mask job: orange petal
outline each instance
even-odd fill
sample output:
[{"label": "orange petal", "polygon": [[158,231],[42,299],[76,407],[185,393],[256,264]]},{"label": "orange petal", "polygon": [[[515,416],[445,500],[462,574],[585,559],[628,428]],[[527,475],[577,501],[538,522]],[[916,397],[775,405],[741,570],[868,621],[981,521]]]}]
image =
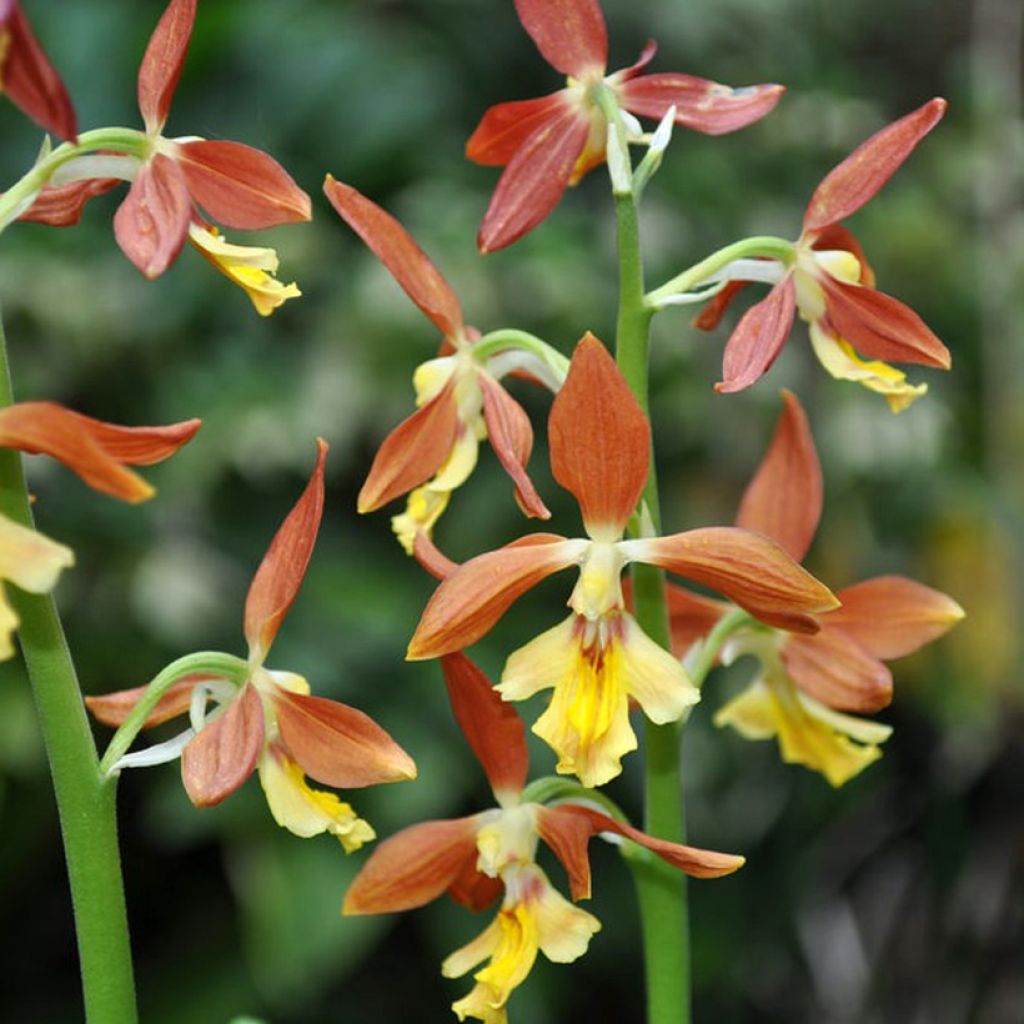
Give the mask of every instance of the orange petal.
[{"label": "orange petal", "polygon": [[633,114],[661,120],[672,105],[676,107],[675,123],[708,135],[720,135],[738,130],[761,119],[774,109],[785,90],[782,85],[762,84],[735,89],[709,80],[684,74],[669,73],[634,77],[618,86],[617,91],[621,105]]},{"label": "orange petal", "polygon": [[[837,607],[839,602],[826,587],[792,560],[780,546],[759,534],[738,528],[714,527],[693,530],[665,537],[621,542],[620,549],[629,560],[652,563],[718,591],[762,621],[793,629],[792,616],[797,619]],[[813,623],[799,631],[816,631]]]},{"label": "orange petal", "polygon": [[450,576],[459,568],[459,564],[450,559],[441,552],[424,530],[419,530],[415,536],[413,544],[413,555],[420,566],[436,579],[443,580]]},{"label": "orange petal", "polygon": [[254,686],[248,682],[228,709],[198,732],[182,751],[181,764],[183,784],[192,803],[199,808],[214,806],[233,793],[244,783],[254,769],[263,747],[264,735],[264,714],[261,699]]},{"label": "orange petal", "polygon": [[942,118],[947,106],[945,99],[935,98],[911,113],[884,128],[869,138],[825,177],[812,195],[805,213],[803,227],[805,232],[818,230],[847,218],[872,198],[903,163],[921,140]]},{"label": "orange petal", "polygon": [[66,140],[75,140],[77,131],[75,113],[64,84],[41,48],[16,0],[0,4],[0,93],[6,93],[21,110],[48,131]]},{"label": "orange petal", "polygon": [[795,394],[784,390],[782,394],[784,407],[768,449],[742,498],[736,521],[737,526],[761,533],[776,541],[796,561],[801,561],[811,544],[821,516],[823,497],[822,474],[806,414]]},{"label": "orange petal", "polygon": [[723,361],[723,380],[715,385],[715,390],[721,393],[731,393],[745,389],[757,381],[770,367],[777,357],[789,334],[795,310],[795,289],[790,275],[773,287],[766,298],[754,305],[743,315],[726,344]]},{"label": "orange petal", "polygon": [[875,657],[890,660],[911,654],[927,643],[943,635],[964,617],[964,611],[953,599],[938,591],[905,577],[891,575],[873,578],[843,589],[838,595],[842,603],[841,607],[829,613],[825,622],[829,628],[839,628]]},{"label": "orange petal", "polygon": [[343,912],[348,915],[396,912],[416,908],[435,899],[462,876],[467,863],[476,860],[477,815],[458,819],[425,822],[402,830],[377,846],[349,888],[344,901]]},{"label": "orange petal", "polygon": [[604,72],[607,61],[607,30],[601,10],[596,0],[516,0],[516,8],[520,21],[547,62],[563,74],[579,77],[590,71]]},{"label": "orange petal", "polygon": [[289,753],[309,777],[332,787],[349,789],[416,778],[416,768],[412,759],[372,718],[360,711],[338,702],[279,689],[274,698],[274,706],[281,735]]},{"label": "orange petal", "polygon": [[486,372],[481,370],[476,376],[483,396],[484,415],[490,444],[502,465],[515,484],[517,501],[526,516],[549,519],[551,514],[538,494],[525,470],[533,445],[533,433],[529,419],[522,407]]},{"label": "orange petal", "polygon": [[[116,728],[122,725],[135,706],[147,690],[147,685],[110,693],[85,697],[84,701],[92,715],[101,723]],[[198,683],[215,677],[204,674],[194,674],[179,679],[166,690],[144,722],[144,728],[153,727],[187,712],[190,706],[193,690]]]},{"label": "orange petal", "polygon": [[250,661],[261,663],[271,645],[282,620],[293,602],[304,577],[312,553],[321,519],[324,499],[324,464],[328,449],[327,442],[317,438],[317,460],[311,477],[303,493],[276,533],[250,585],[244,612],[244,633],[249,646]]},{"label": "orange petal", "polygon": [[476,163],[489,166],[503,166],[511,160],[520,146],[524,144],[530,136],[548,121],[570,108],[571,104],[568,92],[564,89],[555,93],[535,99],[498,104],[488,109],[466,144],[466,157]]},{"label": "orange petal", "polygon": [[138,101],[147,132],[151,134],[158,133],[165,122],[183,67],[196,14],[196,0],[171,0],[151,36],[140,66],[138,78]]},{"label": "orange petal", "polygon": [[698,595],[669,582],[666,586],[666,595],[673,653],[679,658],[683,658],[694,642],[705,637],[730,608],[729,604]]},{"label": "orange petal", "polygon": [[177,163],[158,152],[151,160],[140,167],[125,199],[115,213],[114,222],[116,240],[127,257],[147,278],[152,279],[162,274],[178,255],[186,239],[192,210],[192,205],[184,175]]},{"label": "orange petal", "polygon": [[503,796],[511,796],[522,792],[530,766],[523,722],[512,706],[504,701],[481,670],[464,655],[456,653],[442,657],[442,667],[452,708],[459,726],[485,772],[492,789],[500,802]]},{"label": "orange petal", "polygon": [[166,458],[193,437],[201,424],[197,419],[163,427],[126,428],[98,421],[50,402],[24,402],[0,409],[0,447],[16,448],[31,454],[46,454],[58,459],[75,472],[91,487],[125,501],[137,502],[152,496],[154,489],[140,477],[127,469],[121,463],[148,464]]},{"label": "orange petal", "polygon": [[828,318],[838,333],[866,355],[885,361],[905,362],[947,369],[951,367],[951,357],[947,348],[914,311],[894,298],[871,288],[845,283],[824,274],[817,279],[825,291]]},{"label": "orange petal", "polygon": [[617,540],[636,507],[646,483],[650,456],[650,430],[644,413],[611,356],[601,342],[588,332],[576,347],[565,383],[553,401],[549,422],[549,438],[552,472],[557,482],[572,493],[580,505],[587,532],[596,539]]},{"label": "orange petal", "polygon": [[17,219],[22,221],[40,223],[56,227],[73,226],[79,222],[85,203],[90,199],[108,191],[122,183],[118,178],[94,178],[77,181],[60,187],[45,186],[28,210]]},{"label": "orange petal", "polygon": [[495,902],[502,894],[504,885],[500,878],[487,876],[476,867],[476,852],[475,848],[458,876],[448,887],[448,893],[457,902],[474,912],[480,912]]},{"label": "orange petal", "polygon": [[820,632],[812,636],[791,636],[781,650],[782,660],[792,678],[801,689],[827,706],[837,710],[871,714],[888,705],[892,698],[892,676],[884,664],[839,630],[823,626]]},{"label": "orange petal", "polygon": [[722,317],[738,293],[748,286],[750,282],[739,280],[728,281],[723,289],[710,299],[692,321],[692,325],[698,329],[710,331],[717,327]]},{"label": "orange petal", "polygon": [[548,576],[578,561],[585,549],[586,543],[546,534],[523,538],[525,542],[483,554],[463,563],[455,573],[440,584],[428,603],[408,647],[407,660],[419,660],[436,657],[464,649],[484,636],[517,598]]},{"label": "orange petal", "polygon": [[447,338],[459,336],[463,329],[462,313],[458,299],[443,276],[403,226],[393,217],[355,189],[327,175],[324,185],[325,193],[337,212],[381,261],[410,298],[441,331]]},{"label": "orange petal", "polygon": [[541,838],[552,850],[565,869],[569,877],[571,894],[574,901],[591,898],[591,872],[588,853],[588,843],[594,832],[589,819],[577,813],[570,804],[553,807],[538,807],[536,816],[538,832]]},{"label": "orange petal", "polygon": [[454,396],[455,380],[454,375],[440,392],[396,427],[385,439],[378,451],[358,497],[358,512],[363,513],[371,512],[420,485],[433,476],[449,456],[455,443],[458,426],[458,411]]},{"label": "orange petal", "polygon": [[522,143],[506,167],[493,194],[478,234],[478,248],[483,253],[493,252],[514,242],[544,220],[558,203],[572,175],[579,157],[585,147],[590,130],[590,121],[585,112],[570,108],[547,120]]},{"label": "orange petal", "polygon": [[266,153],[252,147],[232,141],[199,140],[179,144],[178,161],[193,199],[215,220],[229,228],[241,230],[256,230],[284,224],[311,220],[311,200],[279,163]]}]

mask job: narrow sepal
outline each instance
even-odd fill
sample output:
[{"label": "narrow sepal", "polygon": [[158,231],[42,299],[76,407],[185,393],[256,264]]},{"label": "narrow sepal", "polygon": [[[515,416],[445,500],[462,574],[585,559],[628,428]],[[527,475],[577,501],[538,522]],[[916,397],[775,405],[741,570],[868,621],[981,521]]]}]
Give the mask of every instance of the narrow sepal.
[{"label": "narrow sepal", "polygon": [[455,337],[462,332],[463,324],[461,308],[458,300],[445,278],[402,225],[393,217],[355,189],[327,175],[324,185],[325,193],[337,212],[384,264],[398,283],[412,300],[446,337]]},{"label": "narrow sepal", "polygon": [[459,568],[459,564],[443,554],[424,530],[418,530],[413,541],[413,556],[421,567],[437,580],[443,580],[449,577]]},{"label": "narrow sepal", "polygon": [[840,631],[827,626],[828,615],[820,632],[812,636],[791,636],[781,649],[781,657],[791,678],[805,692],[833,709],[861,713],[873,713],[888,705],[892,698],[893,683],[891,674],[885,665]]},{"label": "narrow sepal", "polygon": [[723,380],[715,385],[715,390],[722,393],[731,393],[745,389],[757,381],[772,365],[782,348],[791,330],[796,305],[794,284],[788,275],[783,281],[773,287],[767,296],[744,314],[726,344],[723,361]]},{"label": "narrow sepal", "polygon": [[907,158],[923,137],[931,131],[945,113],[947,102],[941,98],[935,98],[904,117],[875,133],[829,173],[818,185],[809,202],[803,222],[804,232],[817,230],[845,219],[874,197]]},{"label": "narrow sepal", "polygon": [[151,36],[141,63],[138,78],[138,103],[148,133],[153,134],[160,132],[166,119],[184,64],[196,14],[196,0],[171,0]]},{"label": "narrow sepal", "polygon": [[591,898],[591,873],[588,851],[589,840],[594,833],[590,819],[575,812],[570,805],[552,807],[537,807],[537,826],[540,837],[549,847],[565,869],[569,877],[571,894],[574,901]]},{"label": "narrow sepal", "polygon": [[739,280],[728,281],[725,287],[709,300],[692,320],[692,325],[699,329],[708,331],[716,329],[723,316],[737,295],[748,286],[750,282]]},{"label": "narrow sepal", "polygon": [[431,821],[411,826],[388,838],[376,847],[347,891],[342,911],[347,915],[387,913],[413,909],[434,900],[461,877],[466,866],[476,859],[477,817],[471,816],[459,819]]},{"label": "narrow sepal", "polygon": [[303,493],[278,530],[252,580],[247,596],[244,613],[244,633],[249,646],[249,659],[257,663],[262,661],[270,647],[282,620],[293,602],[304,577],[315,544],[324,502],[324,464],[328,449],[327,442],[317,438],[317,460],[311,477]]},{"label": "narrow sepal", "polygon": [[373,511],[423,483],[435,474],[450,454],[455,443],[458,424],[453,377],[436,396],[400,423],[381,444],[358,496],[358,511],[363,514]]},{"label": "narrow sepal", "polygon": [[274,707],[281,736],[290,754],[308,776],[324,784],[343,789],[360,788],[372,785],[413,779],[416,775],[416,767],[411,757],[394,741],[390,735],[365,713],[336,701],[279,689],[274,699]]},{"label": "narrow sepal", "polygon": [[178,255],[186,239],[192,211],[192,204],[183,172],[176,162],[159,153],[140,167],[126,197],[117,210],[114,219],[115,236],[119,246],[132,263],[149,279],[156,278],[165,271]]},{"label": "narrow sepal", "polygon": [[742,498],[736,520],[737,526],[761,533],[776,541],[796,561],[802,561],[814,537],[821,516],[823,501],[822,473],[806,414],[793,392],[782,391],[784,407],[768,449]]},{"label": "narrow sepal", "polygon": [[229,228],[241,230],[255,230],[311,220],[311,200],[277,161],[262,151],[237,142],[217,140],[201,140],[178,144],[178,161],[193,199],[210,217]]},{"label": "narrow sepal", "polygon": [[449,885],[447,890],[452,899],[474,912],[479,913],[494,903],[502,894],[504,887],[502,880],[496,877],[491,877],[479,871],[476,865],[475,849],[474,854],[468,859],[458,877]]},{"label": "narrow sepal", "polygon": [[784,92],[783,85],[763,84],[734,88],[701,78],[684,74],[668,73],[633,77],[619,85],[617,89],[621,105],[633,114],[660,120],[673,105],[676,109],[675,122],[703,134],[718,135],[736,131],[761,119],[773,110]]},{"label": "narrow sepal", "polygon": [[[84,701],[90,712],[97,721],[116,728],[122,725],[147,690],[147,685],[100,695],[85,696]],[[189,711],[194,689],[197,684],[213,677],[203,674],[185,676],[173,683],[160,698],[145,720],[144,728],[154,727]]]},{"label": "narrow sepal", "polygon": [[650,429],[645,415],[610,354],[598,339],[589,333],[576,345],[566,381],[554,400],[549,419],[549,437],[552,471],[557,482],[572,493],[579,503],[586,528],[592,536],[607,533],[612,540],[621,535],[640,498],[647,479],[650,456]]},{"label": "narrow sepal", "polygon": [[85,205],[90,199],[109,191],[121,183],[120,179],[110,178],[86,179],[57,187],[45,186],[28,210],[17,219],[22,221],[40,223],[55,227],[63,227],[72,226],[78,223]]},{"label": "narrow sepal", "polygon": [[453,712],[462,732],[484,770],[495,795],[519,793],[525,784],[529,767],[529,761],[523,722],[511,704],[504,702],[482,670],[461,653],[453,653],[442,658],[441,663]]},{"label": "narrow sepal", "polygon": [[874,656],[888,660],[907,656],[944,634],[964,617],[964,611],[956,601],[939,591],[905,577],[891,575],[872,578],[843,589],[837,595],[843,604],[827,616],[827,626],[840,629]]},{"label": "narrow sepal", "polygon": [[236,791],[252,773],[263,748],[264,734],[264,713],[260,697],[253,684],[247,683],[225,712],[202,728],[182,751],[181,762],[182,780],[189,798],[195,806],[202,808],[214,806]]},{"label": "narrow sepal", "polygon": [[489,108],[486,112],[466,144],[465,151],[467,158],[478,164],[488,166],[503,166],[511,160],[519,148],[538,130],[547,122],[572,109],[566,89],[546,96],[527,100],[502,103]]},{"label": "narrow sepal", "polygon": [[533,40],[544,59],[553,67],[564,74],[579,77],[589,71],[603,72],[606,66],[608,45],[605,21],[597,0],[516,0],[516,9],[521,23]]},{"label": "narrow sepal", "polygon": [[479,371],[476,377],[483,396],[484,415],[490,444],[505,470],[514,482],[517,502],[527,517],[546,519],[551,515],[526,472],[526,468],[533,446],[533,432],[528,416],[520,405],[505,390],[501,384],[484,371]]}]

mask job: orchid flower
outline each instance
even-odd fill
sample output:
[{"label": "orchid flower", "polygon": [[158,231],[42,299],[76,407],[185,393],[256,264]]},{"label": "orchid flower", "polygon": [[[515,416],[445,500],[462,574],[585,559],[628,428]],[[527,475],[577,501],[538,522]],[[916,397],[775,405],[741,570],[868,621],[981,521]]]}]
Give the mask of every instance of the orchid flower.
[{"label": "orchid flower", "polygon": [[[60,460],[94,489],[133,504],[153,496],[154,489],[126,466],[154,464],[170,456],[193,437],[201,424],[197,419],[161,427],[124,427],[96,420],[50,402],[21,402],[0,409],[0,448],[16,449],[31,454],[45,454]],[[3,593],[2,581],[9,581],[21,589],[35,594],[50,593],[62,570],[74,564],[74,552],[31,528],[17,523],[0,514],[0,661],[14,656],[12,637],[20,621]]]},{"label": "orchid flower", "polygon": [[[597,0],[515,0],[520,21],[551,67],[568,76],[567,86],[558,92],[536,99],[500,104],[489,109],[465,146],[468,158],[480,164],[505,166],[477,236],[479,248],[485,254],[511,244],[539,224],[555,208],[567,186],[576,184],[587,172],[604,161],[608,121],[596,98],[600,89],[612,90],[619,107],[633,114],[660,120],[674,107],[674,123],[711,135],[733,132],[765,116],[775,107],[784,89],[777,85],[758,85],[736,89],[686,74],[641,74],[656,54],[656,44],[650,40],[634,65],[606,76],[608,49],[606,25]],[[633,135],[641,135],[636,121]]]},{"label": "orchid flower", "polygon": [[554,478],[579,501],[587,539],[572,539],[550,534],[534,534],[468,561],[443,580],[428,603],[409,646],[407,657],[421,660],[461,650],[485,635],[517,597],[551,574],[576,564],[581,574],[569,600],[570,617],[510,655],[498,690],[506,700],[523,700],[546,688],[555,689],[550,705],[532,729],[559,754],[558,773],[575,773],[585,786],[599,786],[620,773],[620,758],[638,745],[628,717],[629,699],[634,699],[652,721],[661,724],[679,719],[700,695],[677,660],[648,637],[625,609],[620,577],[629,562],[644,562],[666,568],[722,592],[763,621],[814,631],[813,614],[837,605],[830,591],[794,563],[775,542],[750,531],[728,527],[698,529],[663,537],[623,540],[624,531],[646,484],[650,455],[650,429],[641,408],[602,343],[588,333],[576,348],[565,384],[552,405],[548,432]]},{"label": "orchid flower", "polygon": [[343,912],[349,915],[387,913],[418,908],[446,893],[476,912],[502,897],[496,919],[475,939],[443,961],[442,974],[459,978],[485,960],[490,962],[474,975],[475,988],[452,1006],[460,1020],[470,1017],[494,1024],[506,1022],[506,1005],[513,989],[526,978],[539,951],[553,962],[568,963],[582,956],[601,922],[561,896],[535,861],[539,840],[546,842],[568,874],[573,901],[591,897],[591,879],[587,848],[590,838],[599,834],[642,847],[676,868],[698,878],[717,878],[739,869],[744,858],[658,840],[601,811],[591,801],[569,797],[549,806],[529,800],[524,790],[529,767],[523,723],[513,709],[501,700],[482,671],[463,654],[451,654],[441,659],[452,708],[460,726],[488,778],[498,806],[464,818],[426,822],[412,826],[385,840],[375,849],[347,891]]},{"label": "orchid flower", "polygon": [[75,113],[65,87],[37,41],[17,0],[0,0],[0,93],[4,93],[25,113],[48,131],[66,140],[74,140],[77,133]]},{"label": "orchid flower", "polygon": [[[375,837],[371,827],[334,794],[309,787],[306,776],[333,787],[354,788],[415,778],[415,763],[379,725],[362,712],[341,703],[311,695],[308,681],[293,673],[268,670],[264,663],[280,625],[297,594],[311,557],[323,509],[326,443],[319,440],[317,465],[306,489],[277,532],[250,585],[245,607],[244,629],[250,652],[237,677],[222,678],[210,673],[191,673],[176,679],[147,711],[145,726],[153,726],[187,712],[192,726],[170,741],[120,758],[110,769],[161,763],[180,756],[183,784],[192,803],[201,808],[216,805],[239,788],[256,768],[272,815],[281,826],[304,838],[327,831],[336,836],[348,853]],[[122,726],[147,694],[146,686],[85,699],[92,714],[107,725]],[[217,708],[207,714],[207,702],[212,700]]]},{"label": "orchid flower", "polygon": [[[956,602],[940,592],[900,576],[879,576],[837,591],[841,606],[820,615],[820,632],[810,635],[752,625],[732,633],[722,653],[727,662],[749,653],[760,661],[761,669],[751,686],[716,713],[715,724],[732,726],[745,737],[756,740],[777,737],[783,759],[817,770],[838,787],[882,755],[878,745],[890,736],[891,727],[856,716],[882,710],[892,699],[892,676],[884,661],[906,656],[950,630],[965,614]],[[815,535],[822,510],[823,490],[821,472],[807,418],[796,396],[784,391],[784,407],[773,439],[741,502],[736,524],[773,538],[795,559],[802,560]],[[674,648],[681,656],[705,636],[733,607],[669,586],[669,602]]]},{"label": "orchid flower", "polygon": [[873,198],[946,112],[946,100],[936,98],[876,133],[839,164],[818,185],[805,210],[802,233],[783,259],[739,259],[714,276],[714,282],[727,284],[694,321],[699,328],[714,329],[727,306],[748,281],[772,283],[769,295],[745,312],[725,347],[722,382],[715,386],[719,392],[735,392],[750,386],[769,369],[788,337],[795,311],[808,323],[812,347],[823,366],[834,378],[854,381],[885,396],[893,411],[900,411],[928,389],[926,384],[910,385],[904,373],[887,364],[889,360],[949,369],[952,360],[946,347],[912,309],[874,288],[874,275],[855,237],[840,223]]},{"label": "orchid flower", "polygon": [[138,100],[145,127],[138,154],[94,154],[78,157],[63,165],[22,218],[64,227],[77,221],[85,201],[125,180],[131,183],[128,194],[114,216],[116,242],[133,264],[150,280],[161,275],[177,257],[186,240],[191,241],[207,259],[243,287],[262,316],[299,293],[294,284],[283,285],[272,276],[278,261],[271,250],[228,246],[201,216],[200,209],[230,229],[252,230],[311,219],[310,198],[271,156],[241,143],[195,137],[167,138],[163,133],[188,48],[196,13],[196,0],[171,0],[150,39],[138,75]]},{"label": "orchid flower", "polygon": [[392,519],[393,527],[404,548],[411,554],[418,533],[429,537],[453,490],[466,480],[476,465],[479,442],[486,437],[514,484],[517,503],[528,517],[548,518],[550,514],[525,471],[533,443],[532,427],[524,410],[498,382],[501,377],[511,373],[525,374],[557,391],[564,376],[563,359],[534,338],[533,350],[501,345],[478,345],[479,333],[465,325],[459,301],[445,279],[400,223],[356,190],[328,175],[324,190],[338,213],[383,263],[411,299],[444,335],[439,356],[420,365],[413,375],[418,410],[396,427],[381,445],[357,500],[360,513],[370,512],[408,492],[406,512]]}]

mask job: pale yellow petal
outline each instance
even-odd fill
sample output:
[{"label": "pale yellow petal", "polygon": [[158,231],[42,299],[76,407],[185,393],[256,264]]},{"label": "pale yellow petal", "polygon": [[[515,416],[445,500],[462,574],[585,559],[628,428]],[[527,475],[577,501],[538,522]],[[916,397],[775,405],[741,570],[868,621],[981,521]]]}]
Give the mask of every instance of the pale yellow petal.
[{"label": "pale yellow petal", "polygon": [[586,952],[591,938],[601,927],[601,923],[597,918],[569,902],[549,884],[535,903],[534,910],[537,921],[540,949],[551,962],[568,963],[577,959]]},{"label": "pale yellow petal", "polygon": [[443,962],[441,968],[442,975],[447,978],[455,978],[460,977],[493,955],[498,946],[501,935],[501,927],[497,917],[478,936],[462,947],[449,955]]},{"label": "pale yellow petal", "polygon": [[576,633],[577,615],[571,615],[556,626],[544,632],[510,655],[507,661],[499,684],[496,688],[506,701],[525,700],[544,689],[552,687],[572,672],[579,655],[579,643]]},{"label": "pale yellow petal", "polygon": [[36,594],[47,593],[54,587],[61,571],[74,564],[74,554],[70,549],[48,538],[34,529],[28,528],[0,515],[0,579],[10,580],[21,589]]},{"label": "pale yellow petal", "polygon": [[15,650],[13,642],[13,634],[19,624],[19,620],[16,614],[9,604],[1,583],[0,585],[0,661],[6,660],[14,656]]},{"label": "pale yellow petal", "polygon": [[730,725],[747,739],[758,740],[769,739],[777,734],[777,713],[774,699],[762,680],[757,680],[739,695],[721,708],[714,716],[714,724],[719,727]]},{"label": "pale yellow petal", "polygon": [[391,522],[392,529],[407,554],[412,555],[417,536],[422,530],[429,538],[437,521],[446,509],[450,496],[450,491],[436,491],[429,483],[411,491],[407,499],[405,512],[392,517]]},{"label": "pale yellow petal", "polygon": [[680,719],[685,710],[700,700],[700,691],[693,685],[682,665],[674,656],[652,641],[629,614],[620,616],[623,633],[621,641],[623,684],[628,694],[638,702],[648,718],[656,724],[663,724]]},{"label": "pale yellow petal", "polygon": [[470,475],[475,467],[478,458],[479,442],[474,431],[463,426],[458,432],[455,443],[447,459],[427,486],[437,492],[449,492],[460,486]]}]

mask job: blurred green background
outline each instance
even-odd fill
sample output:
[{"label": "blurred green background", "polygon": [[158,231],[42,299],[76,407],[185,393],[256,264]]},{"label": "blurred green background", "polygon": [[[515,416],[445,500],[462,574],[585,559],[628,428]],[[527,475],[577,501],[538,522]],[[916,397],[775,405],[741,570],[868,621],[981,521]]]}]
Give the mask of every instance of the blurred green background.
[{"label": "blurred green background", "polygon": [[[1021,639],[1024,251],[1020,0],[867,0],[846,6],[809,0],[605,0],[614,68],[630,63],[650,35],[661,44],[653,71],[682,70],[734,84],[781,81],[790,91],[769,119],[736,135],[713,140],[680,130],[644,204],[648,280],[654,285],[718,246],[750,233],[796,237],[805,200],[823,174],[868,134],[938,93],[951,99],[949,115],[878,198],[851,221],[886,290],[914,306],[953,350],[954,373],[914,372],[932,391],[898,418],[869,392],[828,379],[813,360],[802,324],[768,378],[740,396],[713,396],[726,330],[698,336],[681,310],[656,321],[653,407],[668,528],[728,523],[777,416],[779,387],[795,387],[808,407],[824,462],[828,505],[808,566],[834,588],[880,572],[903,572],[955,595],[969,617],[948,639],[895,666],[896,700],[880,717],[896,726],[882,761],[837,792],[804,768],[782,765],[773,744],[751,744],[709,725],[715,709],[744,683],[749,664],[713,679],[686,735],[685,772],[691,841],[749,857],[738,876],[691,885],[698,1022],[902,1022],[1012,1024],[1024,1013]],[[473,237],[498,173],[465,162],[462,145],[489,104],[551,92],[561,84],[518,25],[511,0],[205,0],[167,132],[242,140],[272,152],[314,197],[314,223],[232,241],[274,244],[305,297],[260,321],[243,295],[189,250],[161,280],[147,284],[115,248],[110,222],[121,192],[93,201],[75,230],[15,225],[0,245],[0,293],[18,397],[57,399],[91,415],[127,424],[204,417],[199,438],[168,464],[145,472],[161,493],[143,508],[118,507],[45,460],[29,460],[40,528],[78,553],[57,594],[85,690],[96,693],[143,683],[175,656],[207,647],[242,653],[241,612],[248,580],[312,467],[317,433],[330,440],[327,513],[308,580],[275,645],[270,665],[303,673],[316,690],[371,712],[419,761],[420,781],[351,795],[382,836],[421,819],[473,813],[492,798],[448,711],[437,665],[403,663],[402,650],[433,585],[391,540],[387,513],[357,518],[354,497],[382,436],[411,409],[411,370],[436,351],[436,332],[326,204],[319,187],[327,170],[395,212],[439,264],[477,327],[523,326],[567,352],[586,328],[610,341],[614,322],[614,230],[603,169],[572,192],[543,227],[512,248],[481,260]],[[454,1020],[447,1005],[470,986],[440,979],[439,961],[487,923],[449,902],[395,918],[342,920],[337,910],[364,852],[347,858],[329,837],[302,842],[274,827],[255,780],[220,807],[199,814],[186,800],[174,766],[128,773],[121,783],[122,837],[143,1015],[146,1024],[221,1024],[242,1013],[273,1024]],[[0,686],[0,897],[4,975],[0,1020],[62,1024],[80,1020],[75,956],[56,814],[24,672],[8,662]],[[540,961],[511,1004],[514,1022],[642,1021],[642,975],[631,880],[615,852],[595,842],[595,913],[605,924],[585,958],[568,968]],[[163,4],[104,0],[25,0],[24,6],[74,96],[83,127],[136,123],[135,68]],[[460,560],[523,533],[507,479],[486,447],[477,471],[440,524],[437,543]],[[506,653],[561,617],[570,579],[560,575],[516,606],[474,655],[496,677]],[[543,450],[547,398],[513,382],[539,432],[532,470],[562,532],[579,531],[576,508],[551,480]],[[0,181],[12,182],[32,161],[39,135],[5,102],[0,105]],[[611,791],[637,817],[639,756]],[[534,773],[551,772],[552,754],[536,746]]]}]

